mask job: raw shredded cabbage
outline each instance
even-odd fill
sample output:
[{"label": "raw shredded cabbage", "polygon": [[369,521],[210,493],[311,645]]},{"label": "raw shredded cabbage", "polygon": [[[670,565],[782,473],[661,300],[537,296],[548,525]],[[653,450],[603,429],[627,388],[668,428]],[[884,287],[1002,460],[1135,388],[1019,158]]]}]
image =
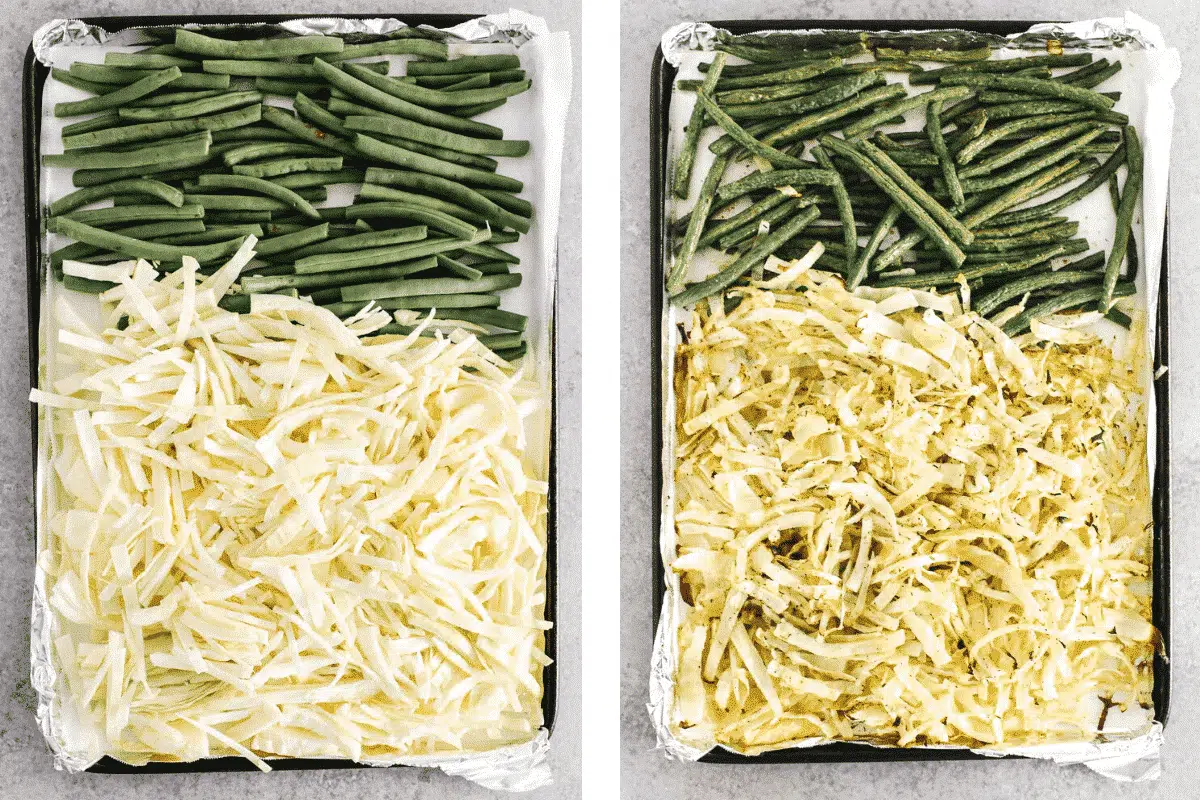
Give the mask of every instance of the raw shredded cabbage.
[{"label": "raw shredded cabbage", "polygon": [[894,746],[945,745],[998,747],[1096,739],[1137,732],[1149,714],[1116,731],[1106,709],[1149,710],[1157,635],[1150,623],[1151,515],[1139,370],[1083,329],[1041,324],[1014,340],[951,297],[906,290],[847,292],[839,278],[781,264],[786,278],[735,290],[741,302],[727,313],[693,312],[676,355],[675,560],[684,601],[672,729],[684,742],[754,753],[812,740],[854,740]]},{"label": "raw shredded cabbage", "polygon": [[485,750],[533,739],[542,724],[542,669],[550,663],[544,651],[546,485],[526,459],[523,420],[542,400],[541,389],[465,333],[360,338],[390,321],[378,308],[344,323],[325,310],[289,297],[254,297],[254,313],[237,315],[217,306],[253,254],[254,238],[218,273],[204,277],[193,260],[162,276],[146,261],[98,270],[72,264],[73,273],[120,281],[104,295],[106,321],[92,325],[63,305],[53,381],[30,393],[46,414],[52,481],[41,560],[53,609],[60,701],[96,731],[93,756],[110,755],[129,763],[240,754],[267,769],[266,757],[293,756],[361,759]]}]

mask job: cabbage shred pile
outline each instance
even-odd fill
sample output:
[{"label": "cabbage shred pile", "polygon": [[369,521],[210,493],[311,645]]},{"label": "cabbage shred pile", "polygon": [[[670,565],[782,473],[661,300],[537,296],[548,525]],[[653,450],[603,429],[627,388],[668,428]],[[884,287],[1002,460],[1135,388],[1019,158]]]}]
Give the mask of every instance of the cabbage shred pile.
[{"label": "cabbage shred pile", "polygon": [[962,309],[957,297],[907,290],[845,290],[840,278],[808,269],[805,262],[771,281],[731,290],[736,308],[700,308],[686,321],[675,364],[674,570],[683,600],[672,727],[680,740],[705,749],[718,744],[749,754],[811,740],[850,740],[897,746],[950,745],[988,747],[1096,740],[1105,735],[1142,732],[1148,724],[1156,634],[1150,623],[1151,517],[1141,379],[1136,365],[1119,360],[1096,336],[1046,323],[1014,339],[988,321]]}]

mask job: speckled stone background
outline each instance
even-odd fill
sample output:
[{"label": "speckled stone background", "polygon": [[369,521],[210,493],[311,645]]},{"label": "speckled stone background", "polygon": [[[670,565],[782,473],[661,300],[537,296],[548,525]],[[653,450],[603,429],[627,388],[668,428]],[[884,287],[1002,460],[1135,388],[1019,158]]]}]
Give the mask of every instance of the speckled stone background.
[{"label": "speckled stone background", "polygon": [[[1195,316],[1200,305],[1200,281],[1193,262],[1200,221],[1194,211],[1200,183],[1200,162],[1191,143],[1200,120],[1196,104],[1200,51],[1192,44],[1200,23],[1200,4],[1196,0],[1080,1],[989,0],[825,0],[816,2],[716,1],[701,2],[622,0],[622,439],[623,443],[622,604],[622,783],[624,797],[662,800],[714,798],[900,800],[936,798],[979,799],[1200,798],[1200,768],[1195,755],[1200,723],[1200,632],[1196,599],[1200,586],[1200,552],[1194,542],[1200,510],[1200,423],[1190,407],[1200,388],[1200,353],[1195,346]],[[657,751],[646,708],[651,629],[650,338],[651,334],[649,260],[649,93],[651,64],[662,32],[683,20],[756,19],[1079,19],[1122,14],[1129,7],[1161,26],[1170,43],[1182,50],[1183,76],[1175,91],[1177,110],[1171,176],[1171,273],[1172,517],[1172,692],[1162,779],[1153,784],[1116,784],[1080,767],[1065,768],[1033,761],[747,766],[682,764],[665,760]]]},{"label": "speckled stone background", "polygon": [[[34,556],[30,430],[20,108],[22,63],[34,30],[49,19],[108,15],[305,13],[366,13],[386,9],[386,15],[403,18],[405,13],[487,13],[517,7],[545,18],[553,31],[569,31],[578,66],[580,4],[547,0],[440,0],[436,2],[345,2],[341,0],[194,0],[126,2],[41,2],[37,0],[0,1],[0,108],[6,109],[0,172],[0,274],[5,288],[0,297],[0,522],[0,798],[75,800],[94,798],[201,800],[296,798],[410,799],[495,797],[494,793],[436,770],[398,769],[139,776],[73,775],[55,770],[34,718],[35,697],[29,681],[29,615]],[[558,451],[559,611],[558,711],[550,748],[555,784],[526,796],[558,800],[580,797],[579,484],[579,356],[580,278],[580,191],[579,74],[576,65],[575,90],[565,150],[560,241],[558,424],[562,434]]]}]

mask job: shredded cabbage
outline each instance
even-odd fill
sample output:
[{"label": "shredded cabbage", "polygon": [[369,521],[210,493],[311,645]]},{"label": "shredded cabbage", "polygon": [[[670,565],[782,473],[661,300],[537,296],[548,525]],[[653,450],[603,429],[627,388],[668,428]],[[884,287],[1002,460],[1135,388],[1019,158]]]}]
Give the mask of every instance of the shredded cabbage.
[{"label": "shredded cabbage", "polygon": [[1105,734],[1106,703],[1136,711],[1149,707],[1157,635],[1150,623],[1151,517],[1140,372],[1083,329],[1042,325],[1014,340],[951,297],[901,290],[848,292],[836,276],[780,265],[787,278],[736,290],[741,302],[726,314],[699,309],[685,323],[676,361],[675,560],[683,603],[673,729],[683,740],[753,753],[811,740],[855,740],[887,745],[998,747],[1096,739]]},{"label": "shredded cabbage", "polygon": [[43,407],[52,477],[41,558],[53,611],[60,700],[100,732],[94,749],[130,763],[238,754],[266,769],[266,757],[294,756],[360,759],[484,750],[532,739],[541,725],[545,595],[545,517],[548,487],[527,458],[523,421],[544,399],[538,385],[490,353],[471,333],[362,337],[390,321],[378,308],[344,323],[327,311],[290,297],[254,297],[253,313],[237,315],[217,306],[253,253],[253,238],[225,267],[206,278],[190,258],[181,269],[161,275],[147,262],[95,271],[73,265],[73,272],[119,280],[105,295],[107,320],[97,325],[64,310],[52,380],[30,394]]}]

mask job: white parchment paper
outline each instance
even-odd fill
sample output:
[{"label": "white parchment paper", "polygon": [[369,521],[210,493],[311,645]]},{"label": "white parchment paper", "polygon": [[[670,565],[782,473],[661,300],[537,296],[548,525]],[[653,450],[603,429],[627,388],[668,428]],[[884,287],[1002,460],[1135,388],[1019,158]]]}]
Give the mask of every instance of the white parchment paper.
[{"label": "white parchment paper", "polygon": [[[477,18],[445,30],[426,29],[447,40],[452,56],[518,52],[533,88],[476,119],[504,128],[507,138],[531,141],[529,157],[505,160],[504,173],[524,182],[523,196],[536,207],[530,232],[506,248],[521,259],[522,285],[506,292],[504,308],[528,316],[526,369],[543,385],[545,402],[526,421],[528,447],[538,471],[548,477],[551,440],[551,382],[554,311],[562,158],[567,113],[572,90],[571,42],[566,32],[551,32],[543,19],[517,10]],[[38,558],[32,611],[31,676],[38,698],[37,718],[60,770],[82,771],[102,757],[103,732],[86,730],[57,691],[59,680],[53,656],[54,616],[47,602],[46,575]],[[482,753],[372,760],[371,765],[398,764],[435,767],[495,790],[528,791],[552,782],[547,760],[549,731],[543,727],[530,742]],[[102,63],[106,52],[134,50],[145,44],[146,34],[137,28],[111,33],[77,20],[55,20],[42,27],[33,37],[35,56],[45,66],[66,68],[75,61]],[[39,382],[44,384],[54,363],[57,332],[53,305],[61,296],[86,315],[99,313],[97,298],[65,290],[54,280],[45,280],[46,263],[39,265],[42,299]],[[407,26],[399,20],[315,17],[262,26],[297,33],[386,34]],[[70,121],[53,117],[54,103],[82,99],[90,95],[48,78],[40,105],[42,154],[61,152],[61,129]],[[50,440],[49,418],[39,410],[39,440],[36,485],[39,555],[47,537],[44,522],[55,501],[47,463]],[[42,207],[73,190],[70,169],[40,167]],[[331,187],[328,205],[345,205],[353,197],[348,186]],[[43,254],[70,242],[59,235],[43,233]],[[390,56],[392,74],[398,74],[406,56]],[[282,98],[270,97],[271,105],[291,105]]]},{"label": "white parchment paper", "polygon": [[[1005,41],[996,37],[996,59],[1029,55],[1036,41],[1062,37],[1077,44],[1064,52],[1113,50],[1096,54],[1120,59],[1124,68],[1101,87],[1123,93],[1113,110],[1127,114],[1141,136],[1145,151],[1145,170],[1140,219],[1136,214],[1133,228],[1140,264],[1133,301],[1146,317],[1145,340],[1130,343],[1120,327],[1103,320],[1095,329],[1119,351],[1140,346],[1145,367],[1148,460],[1152,485],[1155,459],[1155,422],[1153,356],[1166,212],[1167,182],[1174,108],[1171,92],[1181,70],[1178,51],[1167,47],[1159,27],[1129,11],[1124,17],[1038,25]],[[1108,728],[1146,732],[1109,742],[1047,745],[1027,748],[979,749],[974,752],[995,756],[1016,754],[1063,763],[1080,763],[1105,776],[1124,781],[1153,780],[1161,774],[1162,725],[1134,714],[1119,719],[1110,714]],[[664,576],[666,588],[652,655],[649,712],[665,756],[694,762],[714,747],[712,742],[685,741],[671,726],[679,650],[677,631],[685,612],[678,576],[668,568]],[[674,493],[675,441],[674,352],[680,343],[678,311],[666,301],[661,322],[662,460],[661,524],[658,541],[663,564],[671,564],[675,554]],[[698,65],[708,60],[720,31],[707,23],[688,22],[674,26],[662,35],[664,58],[678,69],[678,80],[703,78]],[[1111,249],[1116,217],[1107,190],[1101,188],[1069,208],[1070,218],[1081,221],[1079,236],[1086,237],[1092,250]],[[700,139],[689,197],[682,201],[666,192],[666,208],[651,210],[672,221],[689,212],[713,157],[707,146],[721,134],[712,127]],[[668,154],[677,153],[695,102],[695,92],[672,92],[669,113]],[[696,255],[686,280],[698,281],[725,265],[720,254],[710,249]],[[917,129],[923,122],[921,110],[915,110],[894,130]],[[814,739],[795,744],[799,747],[821,744],[826,740]],[[906,76],[889,73],[889,82],[906,81]],[[742,177],[731,164],[729,179]],[[751,165],[740,166],[745,173],[756,169]]]}]

